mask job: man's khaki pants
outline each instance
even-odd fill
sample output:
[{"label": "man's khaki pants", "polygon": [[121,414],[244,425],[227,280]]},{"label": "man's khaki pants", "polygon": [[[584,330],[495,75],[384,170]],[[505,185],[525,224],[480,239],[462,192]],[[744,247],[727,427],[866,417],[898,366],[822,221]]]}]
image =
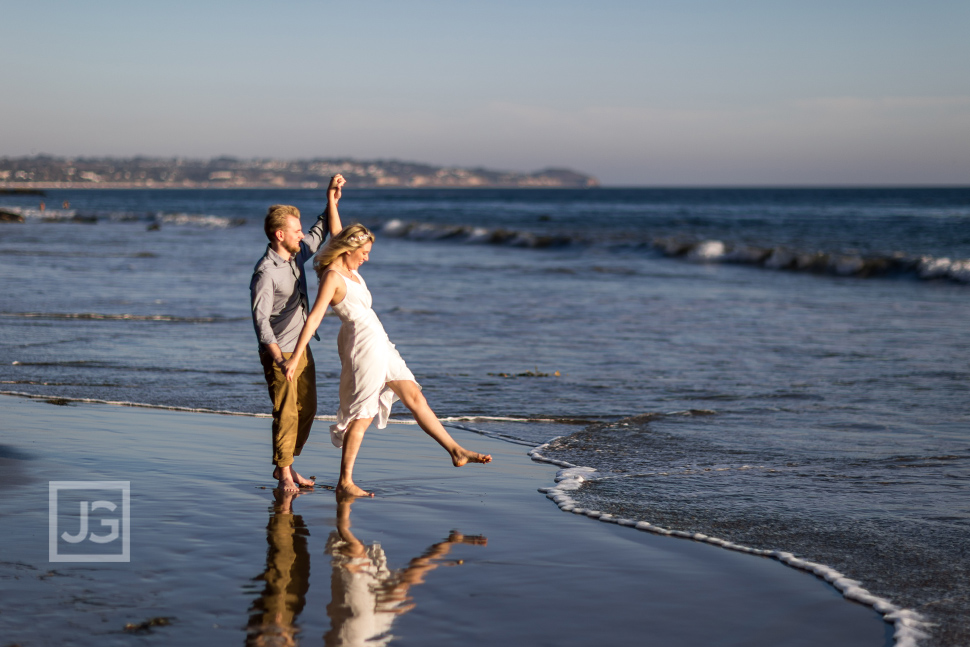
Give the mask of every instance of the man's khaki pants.
[{"label": "man's khaki pants", "polygon": [[[260,358],[273,407],[272,437],[273,441],[273,463],[281,468],[293,464],[293,457],[299,455],[308,438],[311,426],[317,409],[315,371],[315,366],[310,348],[308,346],[297,368],[297,373],[292,381],[287,381],[282,369],[275,364],[270,352],[260,352]],[[283,353],[284,359],[289,359],[292,353]]]}]

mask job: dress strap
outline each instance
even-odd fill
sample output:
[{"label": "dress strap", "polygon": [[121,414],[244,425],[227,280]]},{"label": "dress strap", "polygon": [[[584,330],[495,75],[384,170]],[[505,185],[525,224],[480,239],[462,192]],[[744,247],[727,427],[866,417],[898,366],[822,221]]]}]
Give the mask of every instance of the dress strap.
[{"label": "dress strap", "polygon": [[323,272],[326,274],[331,272],[335,273],[342,278],[345,284],[353,283],[363,287],[364,283],[362,277],[355,271],[351,272],[360,280],[348,280],[348,278],[335,269],[330,269]]},{"label": "dress strap", "polygon": [[334,269],[329,269],[324,272],[324,276],[325,275],[332,272],[338,275],[342,279],[343,279],[346,284],[346,278],[341,273]]}]

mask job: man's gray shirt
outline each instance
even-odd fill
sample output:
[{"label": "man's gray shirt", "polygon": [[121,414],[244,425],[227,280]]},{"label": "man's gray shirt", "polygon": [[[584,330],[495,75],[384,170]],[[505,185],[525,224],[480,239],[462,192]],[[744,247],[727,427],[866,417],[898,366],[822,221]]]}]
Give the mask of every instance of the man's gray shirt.
[{"label": "man's gray shirt", "polygon": [[294,351],[309,310],[309,305],[304,264],[312,257],[326,237],[325,222],[327,214],[325,210],[318,218],[300,244],[300,251],[287,262],[268,245],[266,252],[255,267],[250,286],[253,321],[261,351],[265,345],[276,343],[285,354]]}]

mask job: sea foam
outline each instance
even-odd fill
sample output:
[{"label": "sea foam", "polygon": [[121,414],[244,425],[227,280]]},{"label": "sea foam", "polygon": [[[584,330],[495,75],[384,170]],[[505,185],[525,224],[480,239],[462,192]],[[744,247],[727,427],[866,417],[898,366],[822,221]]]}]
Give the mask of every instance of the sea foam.
[{"label": "sea foam", "polygon": [[866,590],[859,581],[847,577],[829,566],[800,558],[787,551],[758,549],[699,533],[663,528],[647,521],[622,518],[597,510],[582,508],[570,494],[580,489],[586,481],[597,480],[597,470],[546,457],[542,453],[555,439],[531,449],[529,455],[533,460],[562,467],[555,476],[556,486],[538,488],[563,511],[586,516],[603,522],[626,526],[658,535],[688,539],[743,553],[774,559],[791,567],[811,573],[831,584],[847,599],[869,606],[882,615],[885,621],[894,626],[894,644],[898,647],[916,647],[919,641],[929,637],[928,629],[930,625],[923,616],[912,610],[899,607],[887,599],[875,595]]}]

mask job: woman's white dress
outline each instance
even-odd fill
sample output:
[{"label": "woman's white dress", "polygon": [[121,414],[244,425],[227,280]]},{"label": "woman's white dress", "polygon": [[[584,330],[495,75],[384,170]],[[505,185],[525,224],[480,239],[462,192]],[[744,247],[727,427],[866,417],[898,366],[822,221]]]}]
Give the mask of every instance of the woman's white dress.
[{"label": "woman's white dress", "polygon": [[324,646],[357,647],[384,647],[396,637],[390,631],[396,618],[406,610],[405,601],[389,594],[394,591],[395,575],[388,569],[386,556],[379,543],[375,543],[366,547],[366,557],[354,558],[343,555],[341,550],[349,544],[339,538],[338,532],[332,532],[325,551],[332,556],[331,601],[327,606],[327,613],[331,622],[331,627],[324,637]]},{"label": "woman's white dress", "polygon": [[341,367],[339,394],[340,403],[336,424],[331,425],[331,440],[335,446],[341,447],[344,434],[352,421],[362,418],[376,418],[378,428],[386,427],[391,407],[397,396],[387,385],[388,381],[405,380],[416,381],[388,336],[372,307],[372,297],[363,279],[358,272],[352,271],[358,283],[339,274],[346,284],[346,296],[341,302],[331,307],[342,322],[337,341]]}]

